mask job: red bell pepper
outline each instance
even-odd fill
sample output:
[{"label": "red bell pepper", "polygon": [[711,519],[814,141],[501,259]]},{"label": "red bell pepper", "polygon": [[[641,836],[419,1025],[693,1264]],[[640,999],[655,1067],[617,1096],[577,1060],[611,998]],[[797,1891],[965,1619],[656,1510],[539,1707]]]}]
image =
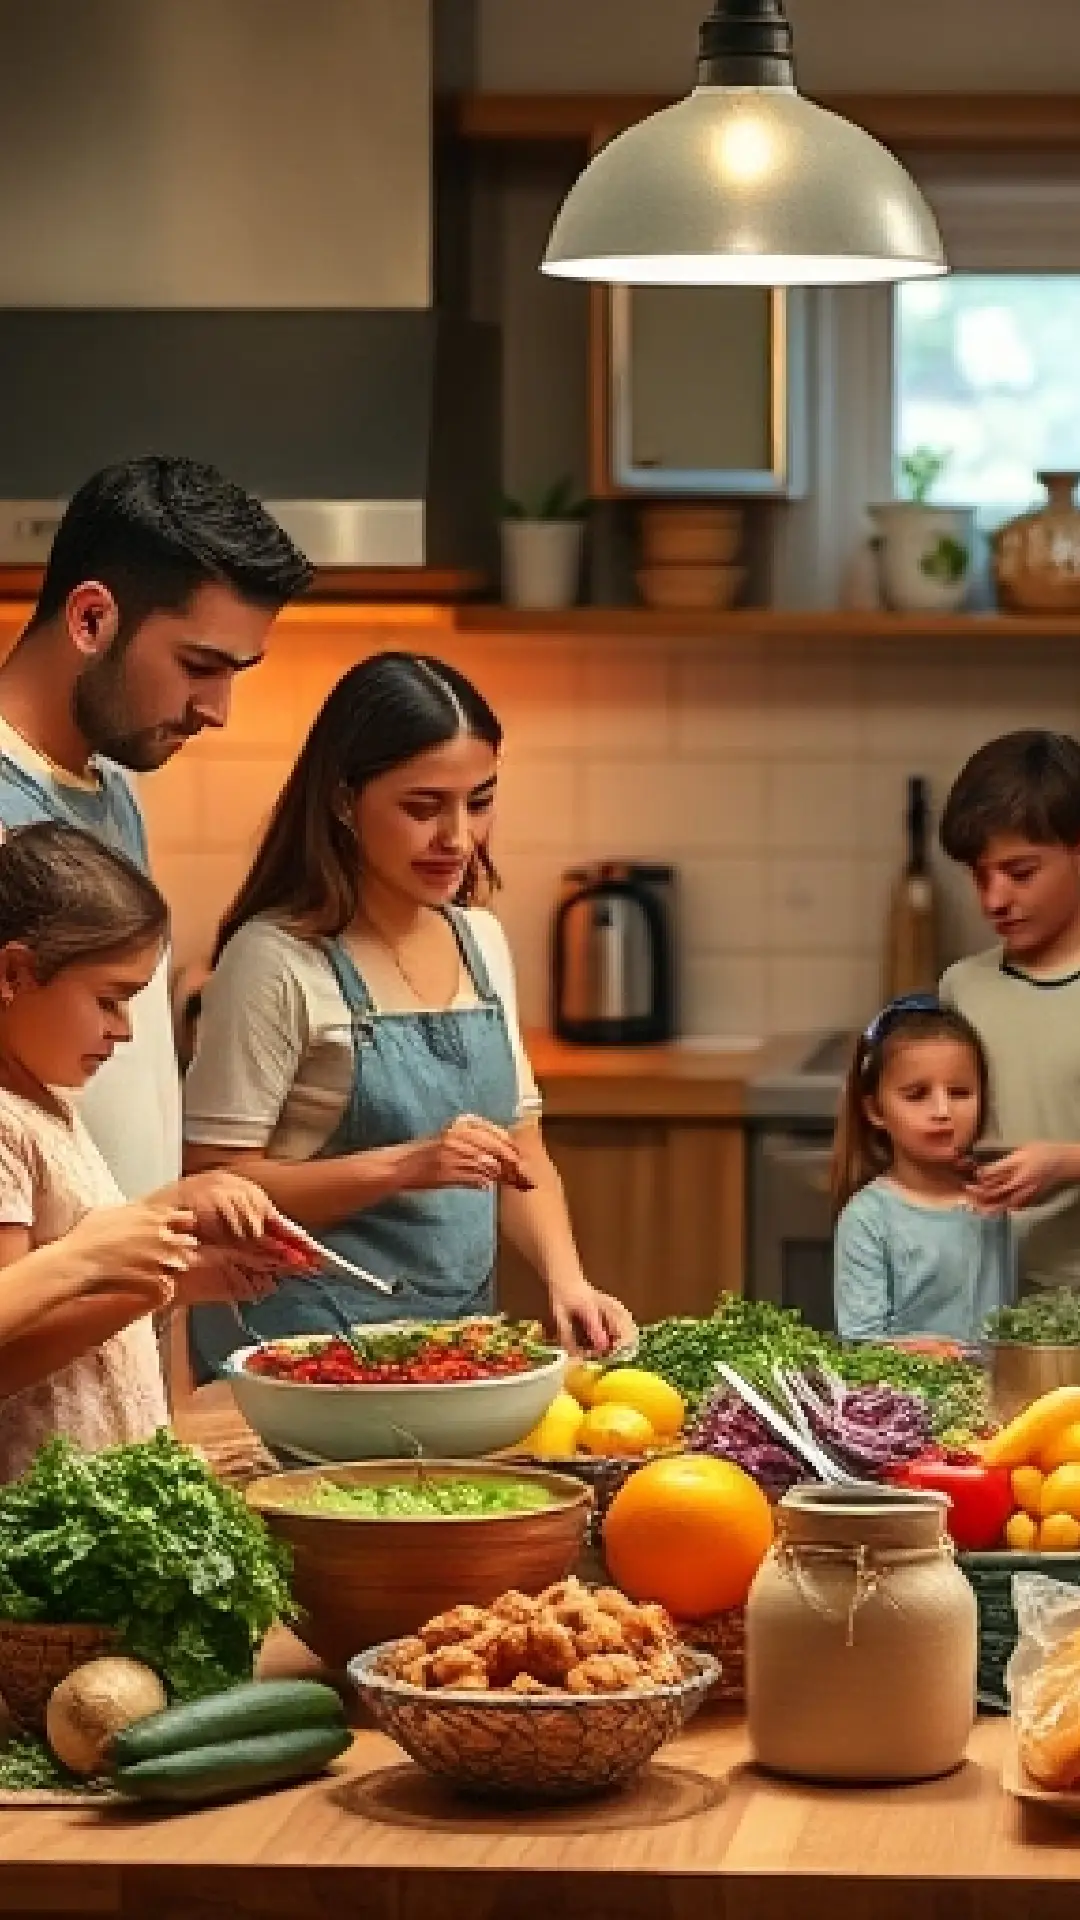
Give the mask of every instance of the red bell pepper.
[{"label": "red bell pepper", "polygon": [[962,1551],[989,1551],[999,1545],[1006,1524],[1015,1506],[1011,1489],[1011,1475],[1007,1468],[988,1467],[975,1455],[958,1450],[935,1448],[889,1471],[887,1478],[891,1484],[919,1491],[931,1491],[945,1494],[950,1502],[945,1524],[957,1548]]}]

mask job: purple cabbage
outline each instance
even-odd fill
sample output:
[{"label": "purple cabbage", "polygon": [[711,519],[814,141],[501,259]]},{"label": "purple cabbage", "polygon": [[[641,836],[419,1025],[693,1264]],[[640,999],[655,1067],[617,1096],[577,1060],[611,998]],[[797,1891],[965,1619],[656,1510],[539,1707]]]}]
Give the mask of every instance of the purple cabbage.
[{"label": "purple cabbage", "polygon": [[[859,1478],[882,1478],[890,1468],[923,1452],[934,1442],[929,1407],[921,1395],[886,1385],[865,1385],[849,1388],[827,1371],[809,1376],[792,1372],[787,1375],[817,1439],[840,1467]],[[767,1493],[777,1499],[799,1480],[813,1478],[810,1468],[770,1432],[756,1414],[725,1386],[717,1389],[702,1408],[687,1437],[687,1449],[728,1460],[750,1474]]]}]

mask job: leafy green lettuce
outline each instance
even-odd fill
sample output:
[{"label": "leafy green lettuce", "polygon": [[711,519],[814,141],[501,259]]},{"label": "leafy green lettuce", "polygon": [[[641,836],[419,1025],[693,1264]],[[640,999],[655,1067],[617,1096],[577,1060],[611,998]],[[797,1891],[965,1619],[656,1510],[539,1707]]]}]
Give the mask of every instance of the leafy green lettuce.
[{"label": "leafy green lettuce", "polygon": [[0,1619],[62,1623],[95,1622],[114,1628],[125,1651],[159,1671],[172,1697],[182,1699],[221,1689],[251,1677],[257,1647],[273,1622],[294,1613],[288,1584],[289,1556],[238,1494],[217,1480],[197,1455],[162,1429],[150,1442],[127,1444],[90,1455],[60,1437],[46,1443],[23,1478],[0,1488]]}]

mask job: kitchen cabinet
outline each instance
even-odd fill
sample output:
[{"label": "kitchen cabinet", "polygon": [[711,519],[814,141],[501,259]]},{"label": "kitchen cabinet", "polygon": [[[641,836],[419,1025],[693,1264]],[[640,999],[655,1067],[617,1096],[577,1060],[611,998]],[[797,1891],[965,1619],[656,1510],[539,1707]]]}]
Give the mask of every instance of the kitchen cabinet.
[{"label": "kitchen cabinet", "polygon": [[[710,1311],[722,1290],[742,1291],[744,1268],[745,1161],[744,1130],[739,1122],[648,1117],[549,1118],[545,1123],[545,1140],[563,1181],[585,1271],[594,1285],[619,1297],[640,1323],[672,1314],[701,1315]],[[536,1313],[540,1300],[536,1278],[515,1251],[504,1244],[499,1263],[500,1306],[511,1314]]]},{"label": "kitchen cabinet", "polygon": [[597,289],[593,298],[591,336],[593,415],[591,486],[599,496],[730,496],[752,498],[791,498],[805,491],[806,393],[806,297],[804,291],[747,287],[648,287]]}]

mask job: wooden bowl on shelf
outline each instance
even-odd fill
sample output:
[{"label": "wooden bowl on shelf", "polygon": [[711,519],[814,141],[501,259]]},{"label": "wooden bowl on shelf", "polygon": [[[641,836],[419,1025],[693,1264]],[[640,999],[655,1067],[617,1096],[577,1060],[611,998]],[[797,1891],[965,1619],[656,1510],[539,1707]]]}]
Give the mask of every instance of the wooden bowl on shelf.
[{"label": "wooden bowl on shelf", "polygon": [[729,508],[671,506],[643,508],[639,516],[639,546],[643,566],[696,565],[726,565],[737,559],[742,546],[743,516],[740,510]]},{"label": "wooden bowl on shelf", "polygon": [[371,1645],[412,1634],[432,1616],[464,1603],[484,1607],[511,1588],[534,1595],[569,1575],[581,1554],[592,1498],[589,1488],[571,1477],[491,1460],[423,1460],[422,1471],[427,1479],[483,1478],[528,1483],[551,1494],[548,1506],[469,1517],[375,1518],[336,1511],[318,1512],[300,1504],[320,1481],[339,1486],[369,1486],[402,1481],[410,1464],[395,1458],[290,1471],[254,1480],[244,1498],[293,1554],[292,1591],[302,1614],[293,1629],[311,1650],[336,1670]]},{"label": "wooden bowl on shelf", "polygon": [[635,580],[643,602],[653,609],[667,611],[724,610],[734,606],[746,578],[745,568],[731,565],[665,565],[644,567],[637,570]]}]

